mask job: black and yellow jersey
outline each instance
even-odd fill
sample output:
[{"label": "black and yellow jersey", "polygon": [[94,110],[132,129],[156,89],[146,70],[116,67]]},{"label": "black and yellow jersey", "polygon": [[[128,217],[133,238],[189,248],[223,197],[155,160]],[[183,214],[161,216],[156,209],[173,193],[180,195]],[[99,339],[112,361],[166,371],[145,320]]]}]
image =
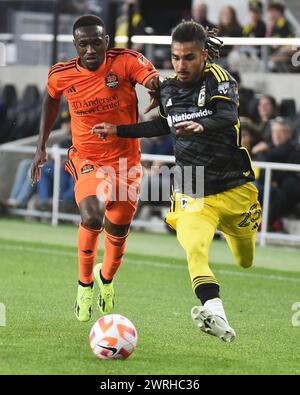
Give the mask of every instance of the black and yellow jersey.
[{"label": "black and yellow jersey", "polygon": [[[192,165],[192,166],[204,166],[204,194],[208,195],[218,193],[240,185],[246,182],[254,180],[254,177],[248,153],[241,145],[240,122],[238,116],[238,90],[236,81],[228,72],[216,64],[207,63],[205,67],[201,80],[189,87],[185,87],[176,77],[166,79],[162,84],[160,90],[162,109],[166,118],[174,140],[174,153],[177,164],[181,167]],[[190,120],[200,123],[204,128],[204,132],[200,134],[182,135],[176,134],[175,125],[180,122]]]},{"label": "black and yellow jersey", "polygon": [[285,17],[282,17],[277,20],[275,25],[271,32],[271,37],[277,37],[286,38],[294,37],[294,32],[292,27]]},{"label": "black and yellow jersey", "polygon": [[264,21],[261,20],[255,25],[252,23],[251,22],[245,25],[243,29],[243,37],[265,37],[266,31],[266,26],[264,22]]},{"label": "black and yellow jersey", "polygon": [[[238,116],[238,93],[237,82],[228,72],[216,64],[207,63],[204,69],[200,80],[190,86],[185,85],[175,76],[165,79],[160,86],[160,108],[161,118],[160,122],[154,121],[144,122],[140,124],[119,126],[117,130],[120,137],[148,137],[170,133],[171,131],[174,147],[174,152],[176,163],[180,169],[192,168],[192,172],[182,172],[192,178],[185,185],[192,185],[192,190],[180,190],[183,185],[175,185],[179,192],[195,195],[196,187],[201,180],[197,179],[197,174],[203,174],[203,172],[197,173],[197,168],[204,169],[204,196],[222,192],[254,180],[254,176],[249,155],[246,149],[241,146],[240,122]],[[177,134],[175,125],[184,121],[192,121],[200,123],[204,129],[203,133],[183,134]]]}]

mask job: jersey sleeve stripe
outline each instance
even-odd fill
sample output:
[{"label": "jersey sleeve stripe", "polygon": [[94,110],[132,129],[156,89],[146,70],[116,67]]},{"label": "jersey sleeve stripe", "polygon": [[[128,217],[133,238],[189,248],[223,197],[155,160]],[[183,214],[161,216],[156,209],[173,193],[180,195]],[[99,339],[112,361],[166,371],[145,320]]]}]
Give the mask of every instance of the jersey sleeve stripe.
[{"label": "jersey sleeve stripe", "polygon": [[218,75],[220,77],[220,81],[223,82],[225,81],[225,77],[224,75],[219,68],[217,68],[214,64],[211,69],[211,70],[215,70],[215,71]]},{"label": "jersey sleeve stripe", "polygon": [[68,170],[72,177],[73,177],[74,181],[76,181],[76,178],[74,172],[69,163],[68,161],[65,165],[65,166]]},{"label": "jersey sleeve stripe", "polygon": [[228,97],[220,95],[214,95],[216,96],[212,96],[210,99],[210,100],[217,99],[221,99],[230,100],[231,102],[232,99]]},{"label": "jersey sleeve stripe", "polygon": [[72,167],[73,168],[76,179],[77,180],[78,180],[78,176],[76,168],[71,159],[70,158],[69,162]]},{"label": "jersey sleeve stripe", "polygon": [[214,66],[216,70],[217,69],[218,70],[220,75],[224,78],[223,81],[227,81],[229,80],[228,76],[225,71],[225,70],[222,69],[222,68],[215,64]]},{"label": "jersey sleeve stripe", "polygon": [[156,70],[154,70],[150,73],[142,80],[141,85],[144,85],[145,80],[146,81],[151,77],[155,75],[159,75],[158,74]]},{"label": "jersey sleeve stripe", "polygon": [[218,74],[213,67],[212,69],[211,67],[210,71],[212,72],[219,83],[221,82],[221,79]]},{"label": "jersey sleeve stripe", "polygon": [[114,58],[121,55],[127,54],[136,58],[137,58],[137,56],[131,53],[124,53],[126,52],[123,53],[109,54],[105,57],[110,58]]},{"label": "jersey sleeve stripe", "polygon": [[132,50],[125,48],[112,48],[108,50],[107,53],[122,53],[126,51],[127,52],[129,52],[136,55],[136,56],[140,55],[139,53],[133,50]]},{"label": "jersey sleeve stripe", "polygon": [[73,66],[67,67],[60,69],[52,71],[50,71],[48,77],[52,76],[54,73],[65,71],[73,68],[77,68],[76,67],[74,64]]},{"label": "jersey sleeve stripe", "polygon": [[58,63],[52,66],[50,70],[54,70],[54,69],[66,67],[72,65],[76,63],[76,62],[75,58],[74,60],[64,63]]},{"label": "jersey sleeve stripe", "polygon": [[109,57],[115,57],[119,55],[122,55],[127,54],[135,57],[136,58],[137,58],[139,54],[135,53],[137,52],[131,52],[133,51],[125,50],[120,52],[116,52],[109,50],[111,51],[108,51],[106,56]]},{"label": "jersey sleeve stripe", "polygon": [[230,79],[230,77],[228,71],[224,69],[222,69],[223,72],[226,76],[228,82]]},{"label": "jersey sleeve stripe", "polygon": [[74,66],[75,66],[76,62],[76,61],[72,62],[71,62],[67,64],[58,64],[51,67],[49,71],[49,74],[56,70],[62,70],[67,67]]}]

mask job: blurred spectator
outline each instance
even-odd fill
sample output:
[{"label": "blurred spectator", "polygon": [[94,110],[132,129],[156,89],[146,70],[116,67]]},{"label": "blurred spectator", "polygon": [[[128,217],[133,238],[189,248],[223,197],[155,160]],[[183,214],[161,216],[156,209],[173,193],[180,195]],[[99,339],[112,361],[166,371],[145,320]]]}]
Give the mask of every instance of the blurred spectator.
[{"label": "blurred spectator", "polygon": [[168,136],[162,136],[150,138],[142,138],[141,141],[141,149],[142,153],[148,154],[159,155],[172,155],[173,153],[173,146],[172,139],[170,135],[166,135]]},{"label": "blurred spectator", "polygon": [[190,14],[191,8],[191,0],[150,0],[140,0],[141,13],[145,22],[147,27],[149,26],[154,29],[154,34],[163,35],[170,35],[172,28],[184,18],[188,18]]},{"label": "blurred spectator", "polygon": [[[221,8],[219,15],[218,30],[219,28],[219,36],[230,37],[242,37],[242,27],[238,21],[235,9],[231,6],[226,5]],[[227,45],[220,49],[220,64],[225,67],[228,67],[227,57],[233,49],[235,47]]]},{"label": "blurred spectator", "polygon": [[[278,37],[285,38],[294,36],[294,32],[292,27],[284,16],[285,8],[283,4],[278,2],[274,2],[269,5],[267,11],[267,24],[266,37]],[[270,70],[280,72],[287,71],[291,71],[292,69],[291,61],[290,60],[292,55],[295,51],[291,47],[283,46],[274,46],[269,49],[271,53],[271,56],[269,62],[269,66]]]},{"label": "blurred spectator", "polygon": [[[133,24],[133,35],[146,35],[146,26],[144,22],[140,13],[139,4],[139,0],[125,0],[122,6],[121,15],[117,18],[116,25],[116,37],[121,36],[127,36],[128,32],[128,15],[129,5],[132,4],[134,8],[133,13],[132,26]],[[132,44],[132,49],[138,51],[142,51],[144,46],[143,44]],[[127,48],[127,43],[116,43],[115,46],[118,47]]]},{"label": "blurred spectator", "polygon": [[253,148],[252,152],[256,156],[256,160],[271,162],[285,163],[290,153],[294,146],[293,139],[293,132],[290,126],[286,121],[286,120],[280,117],[276,117],[271,123],[271,142],[261,141]]},{"label": "blurred spectator", "polygon": [[[263,19],[262,13],[263,9],[262,2],[258,0],[249,0],[249,12],[250,22],[244,26],[243,31],[243,37],[265,37],[266,33],[266,25]],[[259,57],[261,56],[261,47],[251,47],[247,46],[243,51],[249,55],[253,54]]]},{"label": "blurred spectator", "polygon": [[246,37],[265,37],[266,33],[266,26],[262,16],[263,7],[261,1],[257,0],[250,0],[249,3],[249,11],[250,21],[243,29],[243,36]]},{"label": "blurred spectator", "polygon": [[[30,174],[32,163],[32,159],[25,159],[20,162],[17,170],[12,190],[6,205],[13,208],[24,208],[29,207],[32,209],[50,209],[53,189],[54,164],[50,161],[46,162],[41,171],[42,175],[40,182],[37,187],[32,185]],[[64,207],[74,203],[74,194],[73,181],[70,175],[62,168],[61,170],[60,183],[60,198],[63,202]],[[60,117],[62,121],[61,128],[65,133],[66,135],[65,139],[61,141],[60,146],[63,148],[69,148],[71,143],[70,132],[70,122],[69,113],[64,106],[63,102]],[[38,196],[33,196],[36,191],[38,192]]]},{"label": "blurred spectator", "polygon": [[[141,187],[140,198],[136,214],[136,218],[139,219],[148,220],[155,212],[158,206],[169,206],[169,199],[171,182],[168,171],[164,172],[165,171],[160,172],[160,166],[165,166],[168,168],[174,166],[157,160],[153,161],[154,162],[143,163],[144,167],[144,172]],[[149,139],[142,139],[142,152],[154,155],[173,155],[173,144],[171,135],[156,137]],[[147,143],[147,145],[143,145],[143,141]]]},{"label": "blurred spectator", "polygon": [[236,81],[238,85],[239,99],[239,108],[238,106],[239,115],[242,117],[252,118],[250,107],[254,99],[254,91],[251,89],[243,86],[240,74],[239,72],[230,70],[230,73],[232,76]]},{"label": "blurred spectator", "polygon": [[[269,217],[269,221],[274,228],[274,224],[280,222],[281,218],[284,214],[294,214],[300,218],[300,172],[286,172],[283,177],[276,190],[276,193],[273,193],[271,201]],[[287,163],[300,164],[300,135],[299,133],[297,144],[292,151],[287,159]]]},{"label": "blurred spectator", "polygon": [[[33,198],[32,208],[37,210],[48,211],[52,210],[52,202],[54,179],[54,165],[53,161],[47,161],[41,170],[41,178],[37,186],[37,196]],[[70,174],[65,171],[64,166],[62,166],[60,172],[60,182],[59,191],[60,207],[62,211],[71,211],[75,208],[74,187],[74,183]],[[62,121],[61,128],[64,132],[66,136],[58,145],[62,148],[69,148],[71,145],[71,132],[69,111],[68,113],[64,108],[61,114]]]},{"label": "blurred spectator", "polygon": [[[254,147],[252,151],[256,156],[254,159],[258,161],[268,162],[287,163],[293,151],[295,146],[292,138],[293,134],[291,127],[286,122],[283,118],[277,117],[272,123],[271,133],[272,139],[271,145],[265,142],[260,142]],[[286,173],[282,171],[273,171],[272,174],[271,197],[270,204],[270,212],[269,223],[271,230],[282,230],[282,225],[280,221],[278,222],[276,218],[277,214],[277,210],[274,206],[274,202],[276,200],[281,188],[285,181]],[[259,191],[259,198],[261,205],[263,201],[264,183],[264,171],[261,171],[258,180],[256,181],[256,185]]]},{"label": "blurred spectator", "polygon": [[294,35],[293,29],[287,20],[284,15],[285,9],[284,5],[278,2],[274,2],[269,5],[267,11],[267,24],[266,37],[293,37]]},{"label": "blurred spectator", "polygon": [[205,1],[203,0],[193,0],[192,3],[191,12],[191,16],[194,21],[201,24],[205,29],[206,27],[210,30],[216,27],[215,26],[215,25],[207,19],[207,5]]},{"label": "blurred spectator", "polygon": [[17,113],[16,108],[17,110],[17,94],[15,86],[12,84],[5,84],[1,92],[0,102],[1,104],[0,127],[0,144],[4,143],[8,141],[12,129],[13,129],[15,118],[16,120]]},{"label": "blurred spectator", "polygon": [[27,207],[27,203],[35,192],[36,188],[32,184],[30,176],[30,171],[32,163],[32,159],[23,159],[19,164],[17,170],[12,190],[8,199],[6,203],[8,207],[15,208],[23,208]]},{"label": "blurred spectator", "polygon": [[250,154],[252,153],[252,149],[259,141],[260,140],[259,131],[255,124],[252,122],[250,118],[242,117],[240,118],[241,126],[241,133],[242,131],[241,140],[241,145],[247,149]]},{"label": "blurred spectator", "polygon": [[[41,179],[37,187],[37,196],[35,200],[34,208],[38,210],[45,211],[52,211],[52,202],[54,179],[54,162],[48,160],[43,167],[41,173]],[[74,182],[70,174],[66,172],[63,166],[60,171],[60,182],[59,193],[60,207],[61,211],[69,211],[76,208],[74,194]]]},{"label": "blurred spectator", "polygon": [[11,141],[27,137],[32,136],[38,133],[39,123],[40,118],[41,100],[40,92],[38,86],[34,84],[28,84],[24,89],[22,96],[15,106],[11,109],[12,113],[10,117],[10,128],[8,134],[7,141]]},{"label": "blurred spectator", "polygon": [[260,133],[261,139],[267,142],[271,142],[271,121],[276,117],[277,113],[277,105],[276,101],[274,97],[270,95],[264,95],[260,97],[258,104],[259,125],[258,125]]}]

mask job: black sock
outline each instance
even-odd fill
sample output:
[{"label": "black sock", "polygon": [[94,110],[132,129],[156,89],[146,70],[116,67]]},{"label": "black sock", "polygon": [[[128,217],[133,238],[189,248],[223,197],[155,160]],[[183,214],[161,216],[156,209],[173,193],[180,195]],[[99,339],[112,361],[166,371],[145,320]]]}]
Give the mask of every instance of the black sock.
[{"label": "black sock", "polygon": [[108,280],[103,277],[100,269],[100,277],[103,284],[109,284],[113,281],[112,280]]},{"label": "black sock", "polygon": [[81,285],[83,287],[92,287],[93,289],[93,286],[94,282],[92,282],[88,284],[82,283],[79,279],[78,284]]},{"label": "black sock", "polygon": [[214,283],[207,283],[205,284],[201,284],[196,287],[195,292],[195,293],[200,300],[203,306],[207,300],[220,297],[219,292],[219,285]]}]

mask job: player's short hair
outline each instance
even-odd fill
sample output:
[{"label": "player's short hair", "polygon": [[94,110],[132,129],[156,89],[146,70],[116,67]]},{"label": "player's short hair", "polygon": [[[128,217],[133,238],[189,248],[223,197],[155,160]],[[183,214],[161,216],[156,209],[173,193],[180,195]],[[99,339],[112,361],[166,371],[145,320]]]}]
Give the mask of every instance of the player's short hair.
[{"label": "player's short hair", "polygon": [[92,15],[84,15],[78,18],[75,22],[73,26],[73,36],[75,36],[75,32],[77,28],[88,26],[100,26],[104,28],[105,30],[105,24],[103,20],[99,17],[91,14]]},{"label": "player's short hair", "polygon": [[177,25],[174,29],[172,33],[172,42],[178,42],[182,43],[186,42],[190,42],[197,41],[201,47],[208,50],[208,57],[209,61],[213,61],[219,58],[219,53],[220,49],[223,45],[223,42],[217,38],[218,29],[207,30],[209,28],[205,28],[200,24],[192,20],[188,21],[183,20],[182,22]]}]

